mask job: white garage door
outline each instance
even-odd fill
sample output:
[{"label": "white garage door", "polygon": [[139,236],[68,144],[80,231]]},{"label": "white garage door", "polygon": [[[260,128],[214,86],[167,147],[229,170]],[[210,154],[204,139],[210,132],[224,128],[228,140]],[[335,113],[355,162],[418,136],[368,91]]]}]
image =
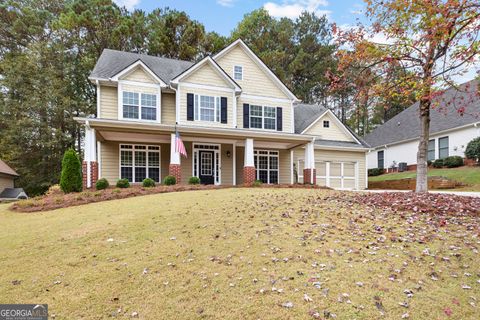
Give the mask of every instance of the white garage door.
[{"label": "white garage door", "polygon": [[[317,185],[326,186],[336,189],[357,189],[357,162],[334,162],[318,161],[315,163],[316,171],[316,175]],[[303,183],[303,171],[304,165],[303,160],[298,160],[298,171],[299,183]]]}]

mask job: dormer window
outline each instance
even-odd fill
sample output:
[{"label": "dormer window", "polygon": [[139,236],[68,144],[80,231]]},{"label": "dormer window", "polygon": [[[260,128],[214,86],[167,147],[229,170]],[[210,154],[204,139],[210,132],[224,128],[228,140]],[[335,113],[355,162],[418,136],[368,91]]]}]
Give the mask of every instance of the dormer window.
[{"label": "dormer window", "polygon": [[234,80],[243,80],[243,67],[238,65],[235,65],[234,68]]},{"label": "dormer window", "polygon": [[325,128],[329,128],[329,124],[330,124],[329,120],[324,120],[323,123],[323,127]]}]

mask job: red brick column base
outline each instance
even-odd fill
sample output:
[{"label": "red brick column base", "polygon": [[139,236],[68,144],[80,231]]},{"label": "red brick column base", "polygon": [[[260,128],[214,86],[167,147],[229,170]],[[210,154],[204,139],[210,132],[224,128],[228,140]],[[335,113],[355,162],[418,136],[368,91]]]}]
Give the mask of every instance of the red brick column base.
[{"label": "red brick column base", "polygon": [[87,161],[83,161],[82,164],[82,175],[83,189],[87,189]]},{"label": "red brick column base", "polygon": [[176,184],[180,184],[181,182],[181,165],[179,164],[169,164],[169,175],[174,176],[176,179]]},{"label": "red brick column base", "polygon": [[[98,179],[98,163],[95,161],[91,161],[90,164],[90,174],[91,188],[94,188],[96,183]],[[88,171],[87,166],[88,162],[87,161],[83,161],[82,166],[82,175],[83,189],[88,189],[87,184],[87,179]]]},{"label": "red brick column base", "polygon": [[[316,169],[304,169],[303,171],[304,183],[305,184],[310,184],[315,185],[316,183]],[[311,171],[312,170],[313,170],[313,176],[312,178]]]},{"label": "red brick column base", "polygon": [[248,167],[244,167],[243,170],[243,180],[244,184],[249,185],[253,184],[255,182],[256,178],[256,172],[255,167],[250,166]]}]

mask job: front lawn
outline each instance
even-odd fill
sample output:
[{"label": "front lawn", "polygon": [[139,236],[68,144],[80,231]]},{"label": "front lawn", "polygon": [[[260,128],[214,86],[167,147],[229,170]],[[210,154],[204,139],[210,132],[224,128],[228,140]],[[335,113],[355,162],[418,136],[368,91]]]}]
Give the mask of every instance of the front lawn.
[{"label": "front lawn", "polygon": [[[463,166],[465,167],[453,168],[449,169],[445,168],[443,169],[439,169],[429,168],[428,172],[428,176],[440,176],[445,177],[452,180],[458,181],[480,190],[480,167],[473,167]],[[405,172],[384,174],[382,175],[369,177],[369,181],[382,181],[402,179],[409,178],[416,178],[416,171],[407,171]]]},{"label": "front lawn", "polygon": [[402,319],[478,319],[480,299],[479,217],[452,214],[438,219],[428,214],[368,208],[356,203],[352,193],[313,189],[238,188],[149,195],[36,213],[21,213],[8,211],[9,204],[0,205],[0,303],[48,303],[50,315],[54,314],[56,319],[92,319],[137,317],[143,319],[328,319]]}]

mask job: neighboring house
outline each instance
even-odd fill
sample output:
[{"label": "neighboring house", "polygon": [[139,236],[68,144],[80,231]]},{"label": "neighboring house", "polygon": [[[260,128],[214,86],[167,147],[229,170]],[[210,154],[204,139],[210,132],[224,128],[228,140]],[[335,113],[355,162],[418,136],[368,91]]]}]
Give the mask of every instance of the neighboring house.
[{"label": "neighboring house", "polygon": [[[174,175],[179,183],[187,183],[190,176],[198,176],[203,184],[236,185],[252,182],[257,179],[270,184],[288,184],[297,182],[317,183],[339,188],[366,189],[366,146],[329,111],[317,106],[298,104],[299,100],[249,48],[242,40],[237,40],[215,55],[207,57],[196,63],[104,49],[89,79],[97,86],[97,118],[76,118],[85,128],[84,184],[87,188],[93,186],[98,177],[104,177],[114,184],[118,178],[125,178],[134,183],[140,183],[146,176],[160,182],[167,175]],[[187,158],[181,157],[175,146],[175,131],[180,134],[188,154]]]},{"label": "neighboring house", "polygon": [[[480,100],[475,91],[479,82],[474,80],[461,85],[459,90],[453,88],[446,91],[434,103],[435,107],[431,110],[430,137],[428,148],[428,160],[432,161],[450,156],[465,156],[464,152],[469,141],[480,136]],[[368,168],[380,168],[389,169],[403,162],[408,164],[408,169],[415,169],[420,132],[419,103],[417,102],[382,125],[366,136],[365,140],[372,148],[368,155]],[[464,107],[464,113],[460,112]]]},{"label": "neighboring house", "polygon": [[19,175],[3,161],[1,159],[0,161],[0,193],[6,188],[14,188],[14,181]]}]

